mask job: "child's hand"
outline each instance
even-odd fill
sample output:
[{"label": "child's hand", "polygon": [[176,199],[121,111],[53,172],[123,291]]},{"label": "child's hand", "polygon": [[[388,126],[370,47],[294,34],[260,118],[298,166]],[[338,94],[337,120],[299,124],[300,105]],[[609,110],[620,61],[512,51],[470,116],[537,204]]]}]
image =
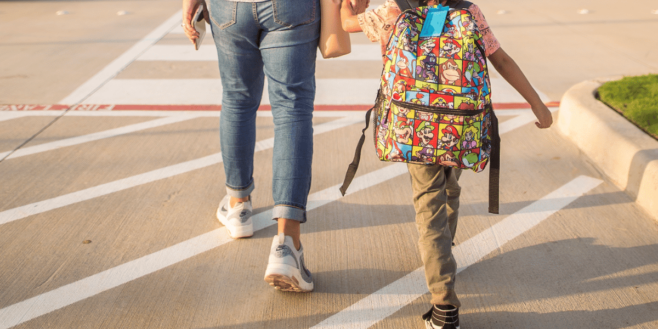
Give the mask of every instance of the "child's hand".
[{"label": "child's hand", "polygon": [[552,125],[553,121],[552,115],[550,111],[542,102],[540,104],[532,107],[532,110],[539,121],[534,123],[538,128],[543,129],[549,128]]}]

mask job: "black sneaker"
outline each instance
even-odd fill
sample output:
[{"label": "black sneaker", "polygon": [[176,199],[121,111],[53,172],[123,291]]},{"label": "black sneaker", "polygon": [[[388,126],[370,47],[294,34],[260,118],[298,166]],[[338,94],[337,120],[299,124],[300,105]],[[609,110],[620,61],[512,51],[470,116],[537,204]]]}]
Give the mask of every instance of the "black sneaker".
[{"label": "black sneaker", "polygon": [[427,329],[460,329],[459,322],[458,309],[456,308],[441,310],[437,306],[433,306],[430,310],[422,316],[425,323]]}]

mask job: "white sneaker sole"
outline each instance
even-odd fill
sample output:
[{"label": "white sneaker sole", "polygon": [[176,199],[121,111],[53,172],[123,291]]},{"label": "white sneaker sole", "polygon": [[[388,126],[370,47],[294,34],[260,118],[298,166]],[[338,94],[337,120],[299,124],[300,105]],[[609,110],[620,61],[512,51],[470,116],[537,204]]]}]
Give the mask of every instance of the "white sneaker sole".
[{"label": "white sneaker sole", "polygon": [[278,290],[292,292],[312,292],[314,287],[313,282],[309,283],[303,280],[299,269],[289,265],[281,264],[268,264],[265,275],[264,280],[276,289]]},{"label": "white sneaker sole", "polygon": [[216,216],[219,221],[228,231],[231,238],[235,239],[253,237],[253,223],[242,225],[235,225],[231,224],[226,221],[225,217],[217,213]]}]

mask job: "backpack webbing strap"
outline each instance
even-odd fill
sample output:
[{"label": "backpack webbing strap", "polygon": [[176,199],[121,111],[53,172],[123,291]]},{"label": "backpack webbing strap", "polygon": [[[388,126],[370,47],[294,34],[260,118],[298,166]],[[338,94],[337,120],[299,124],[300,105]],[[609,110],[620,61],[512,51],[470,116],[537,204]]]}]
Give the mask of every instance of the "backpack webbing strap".
[{"label": "backpack webbing strap", "polygon": [[374,108],[374,107],[367,111],[365,116],[366,122],[366,126],[362,131],[362,135],[357,145],[354,158],[352,162],[349,166],[342,186],[340,188],[341,194],[344,196],[348,187],[351,183],[354,178],[358,168],[360,161],[362,147],[365,141],[365,133],[369,126],[370,122],[370,115]]},{"label": "backpack webbing strap", "polygon": [[498,120],[493,110],[491,110],[492,137],[492,148],[490,158],[489,188],[489,213],[499,214],[499,185],[500,169],[500,137],[499,133]]}]

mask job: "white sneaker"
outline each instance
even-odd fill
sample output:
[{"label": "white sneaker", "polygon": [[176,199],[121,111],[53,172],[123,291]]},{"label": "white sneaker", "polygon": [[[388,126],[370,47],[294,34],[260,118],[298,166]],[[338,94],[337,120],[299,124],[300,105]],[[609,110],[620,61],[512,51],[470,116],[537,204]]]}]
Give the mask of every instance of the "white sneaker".
[{"label": "white sneaker", "polygon": [[294,246],[292,238],[281,233],[273,238],[269,259],[264,279],[267,282],[277,290],[299,292],[309,292],[313,290],[314,286],[311,274],[305,266],[302,246],[298,252]]},{"label": "white sneaker", "polygon": [[219,205],[216,215],[218,219],[227,229],[231,237],[235,239],[240,238],[244,238],[253,236],[253,223],[251,218],[252,212],[252,207],[251,200],[244,202],[238,202],[234,207],[230,207],[230,198],[227,194],[222,200]]}]

